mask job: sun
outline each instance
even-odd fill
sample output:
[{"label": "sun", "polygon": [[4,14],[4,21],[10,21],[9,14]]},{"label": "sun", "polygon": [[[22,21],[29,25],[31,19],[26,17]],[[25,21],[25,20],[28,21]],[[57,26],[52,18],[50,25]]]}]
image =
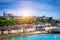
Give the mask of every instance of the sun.
[{"label": "sun", "polygon": [[23,17],[27,17],[32,15],[32,9],[28,8],[22,8],[21,12]]},{"label": "sun", "polygon": [[30,9],[26,9],[24,10],[23,11],[23,16],[26,17],[30,15],[31,11]]}]

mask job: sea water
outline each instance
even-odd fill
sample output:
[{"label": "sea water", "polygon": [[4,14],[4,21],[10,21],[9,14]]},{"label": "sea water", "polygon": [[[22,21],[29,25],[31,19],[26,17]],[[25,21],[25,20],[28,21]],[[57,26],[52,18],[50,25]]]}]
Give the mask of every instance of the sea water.
[{"label": "sea water", "polygon": [[0,40],[60,40],[60,34],[36,34],[38,35],[34,35],[24,36],[20,36],[7,38],[0,38]]}]

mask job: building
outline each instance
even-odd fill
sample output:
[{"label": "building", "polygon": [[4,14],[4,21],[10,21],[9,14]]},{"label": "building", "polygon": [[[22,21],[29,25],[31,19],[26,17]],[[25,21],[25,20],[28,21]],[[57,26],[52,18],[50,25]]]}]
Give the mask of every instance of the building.
[{"label": "building", "polygon": [[33,24],[24,24],[22,25],[24,32],[32,32],[36,30],[36,29]]},{"label": "building", "polygon": [[7,19],[14,17],[13,16],[13,14],[11,13],[7,14],[6,12],[3,12],[3,17]]},{"label": "building", "polygon": [[12,16],[16,19],[19,19],[23,17],[21,16]]},{"label": "building", "polygon": [[36,31],[40,31],[44,30],[45,32],[45,26],[38,24],[40,25],[36,25]]}]

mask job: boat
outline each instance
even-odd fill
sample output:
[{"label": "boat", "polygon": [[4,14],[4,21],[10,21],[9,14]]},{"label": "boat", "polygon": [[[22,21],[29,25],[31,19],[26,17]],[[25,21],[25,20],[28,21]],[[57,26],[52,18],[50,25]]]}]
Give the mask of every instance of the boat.
[{"label": "boat", "polygon": [[51,30],[50,29],[49,33],[60,33],[60,28],[55,28]]}]

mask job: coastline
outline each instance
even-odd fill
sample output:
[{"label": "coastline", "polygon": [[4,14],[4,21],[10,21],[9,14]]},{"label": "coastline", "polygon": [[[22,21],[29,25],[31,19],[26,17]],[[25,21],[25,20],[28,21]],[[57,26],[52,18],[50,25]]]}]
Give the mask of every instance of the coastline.
[{"label": "coastline", "polygon": [[19,33],[11,34],[7,34],[3,35],[5,34],[1,35],[0,34],[0,38],[6,38],[19,36],[23,36],[27,35],[25,36],[30,35],[41,34],[47,34],[49,30],[56,28],[58,27],[46,27],[45,30],[47,31],[37,31],[31,32]]},{"label": "coastline", "polygon": [[41,34],[47,34],[49,32],[45,31],[36,31],[34,32],[29,32],[25,33],[13,34],[1,35],[0,34],[0,38],[7,38],[12,37],[21,36],[30,35]]}]

